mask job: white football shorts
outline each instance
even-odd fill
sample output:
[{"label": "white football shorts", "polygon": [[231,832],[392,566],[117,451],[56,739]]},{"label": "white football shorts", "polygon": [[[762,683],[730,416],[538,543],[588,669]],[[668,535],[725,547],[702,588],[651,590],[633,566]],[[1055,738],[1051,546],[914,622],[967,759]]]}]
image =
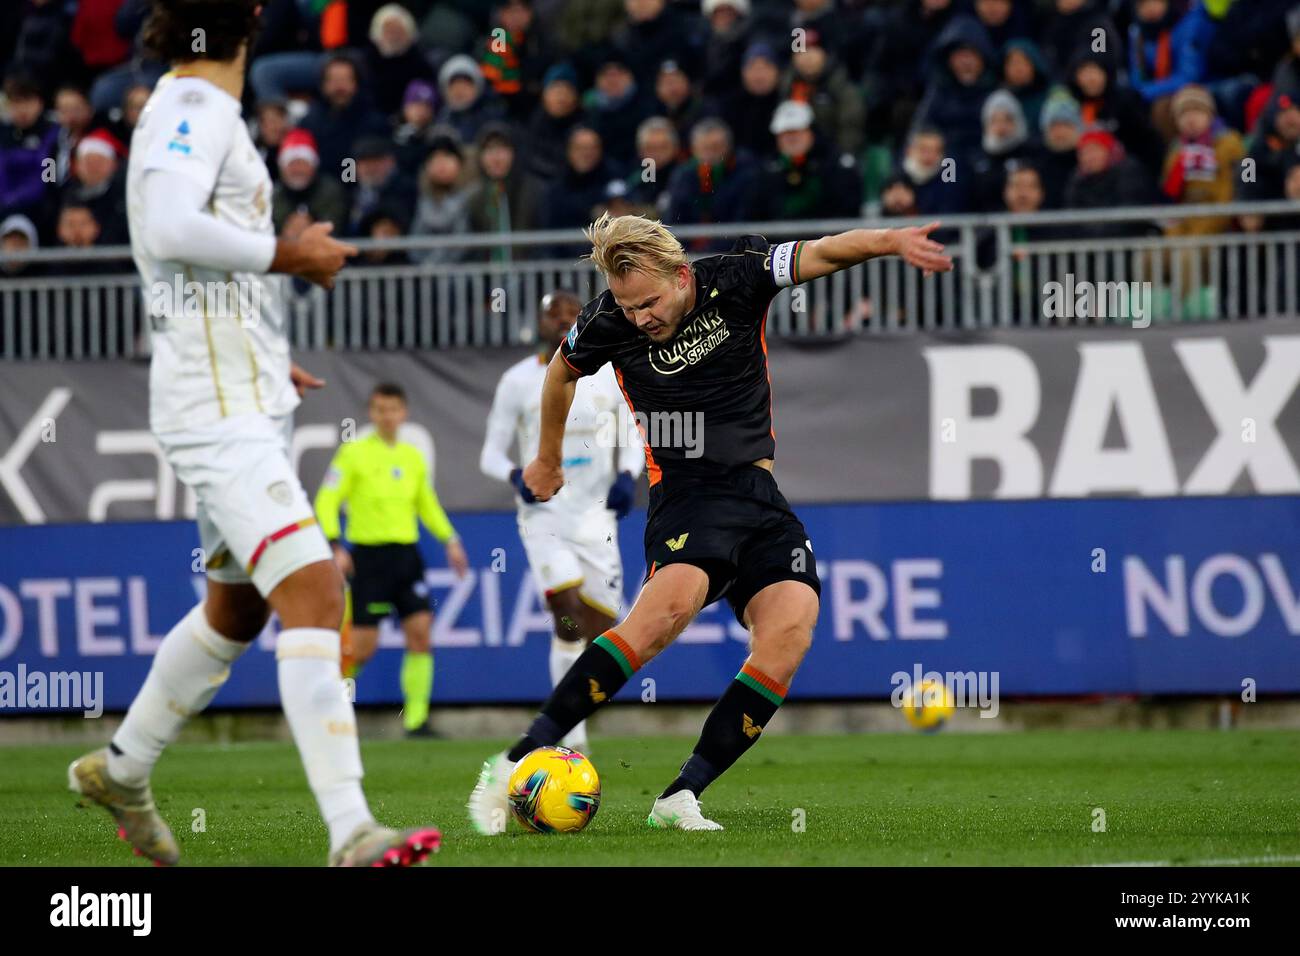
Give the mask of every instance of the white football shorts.
[{"label": "white football shorts", "polygon": [[602,505],[573,515],[551,510],[521,508],[518,522],[520,533],[530,565],[539,587],[547,596],[576,586],[583,601],[606,615],[618,619],[623,607],[623,573],[618,541],[617,521],[613,512]]},{"label": "white football shorts", "polygon": [[252,582],[264,597],[296,570],[313,563],[331,559],[331,550],[316,522],[313,508],[292,466],[290,455],[292,418],[253,414],[233,416],[196,428],[157,434],[165,456],[181,481],[197,495],[196,517],[208,578],[225,584]]}]

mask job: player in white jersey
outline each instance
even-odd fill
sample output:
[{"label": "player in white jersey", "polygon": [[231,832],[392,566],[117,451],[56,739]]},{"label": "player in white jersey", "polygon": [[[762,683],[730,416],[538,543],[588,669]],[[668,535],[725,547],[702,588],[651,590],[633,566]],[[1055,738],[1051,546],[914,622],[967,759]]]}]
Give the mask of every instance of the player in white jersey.
[{"label": "player in white jersey", "polygon": [[328,224],[311,225],[297,240],[276,240],[270,218],[271,181],[240,115],[246,60],[261,10],[260,0],[155,0],[144,34],[146,44],[174,69],[154,89],[133,135],[128,172],[128,215],[134,256],[151,314],[153,349],[150,384],[151,427],[174,471],[197,496],[199,532],[207,571],[207,596],[163,639],[144,684],[108,747],[86,755],[69,766],[69,787],[108,810],[135,851],[163,865],[176,862],[180,850],[154,804],[148,784],[153,765],[190,716],[203,710],[227,678],[231,667],[276,611],[281,625],[276,650],[279,689],[285,713],[329,833],[331,865],[409,865],[437,849],[441,835],[430,826],[398,832],[375,823],[361,787],[362,768],[353,711],[339,669],[343,582],[289,458],[290,417],[302,389],[324,385],[290,363],[279,274],[294,275],[328,287],[354,248],[331,238]]},{"label": "player in white jersey", "polygon": [[[555,627],[548,667],[553,684],[565,674],[590,641],[612,627],[623,610],[622,566],[615,520],[628,514],[645,460],[641,441],[629,427],[631,421],[625,400],[611,366],[578,381],[565,433],[564,450],[565,486],[547,502],[537,502],[522,481],[521,468],[509,455],[512,443],[521,464],[534,459],[539,441],[541,392],[549,361],[576,319],[582,304],[576,295],[560,289],[543,297],[538,326],[540,351],[506,370],[495,392],[480,463],[483,474],[514,485],[518,502],[518,525],[530,565],[552,613]],[[584,722],[564,738],[563,745],[582,751],[588,746]]]}]

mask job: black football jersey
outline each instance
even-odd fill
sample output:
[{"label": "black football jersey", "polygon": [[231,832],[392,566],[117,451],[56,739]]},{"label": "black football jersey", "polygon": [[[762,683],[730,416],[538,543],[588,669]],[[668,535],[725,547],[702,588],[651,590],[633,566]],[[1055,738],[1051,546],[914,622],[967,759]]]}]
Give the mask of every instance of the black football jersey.
[{"label": "black football jersey", "polygon": [[607,361],[612,364],[645,445],[649,480],[653,487],[666,477],[671,488],[673,476],[703,473],[774,457],[775,445],[765,334],[767,308],[782,286],[794,285],[800,243],[782,243],[774,249],[760,236],[740,240],[731,252],[699,259],[692,263],[696,284],[696,302],[671,340],[660,345],[638,330],[620,309],[608,289],[585,305],[559,352],[579,375],[595,374]]}]

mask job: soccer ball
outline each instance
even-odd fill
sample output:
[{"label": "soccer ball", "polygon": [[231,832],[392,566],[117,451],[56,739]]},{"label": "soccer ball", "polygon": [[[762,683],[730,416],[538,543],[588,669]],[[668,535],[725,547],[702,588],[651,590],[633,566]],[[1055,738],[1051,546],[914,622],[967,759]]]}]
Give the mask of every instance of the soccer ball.
[{"label": "soccer ball", "polygon": [[538,833],[577,832],[586,827],[597,812],[600,803],[601,791],[598,774],[591,762],[581,753],[560,746],[548,746],[536,749],[522,758],[513,770],[509,782],[509,800],[514,817],[527,829]]},{"label": "soccer ball", "polygon": [[901,709],[904,717],[913,728],[926,732],[937,732],[953,715],[955,709],[953,695],[942,682],[930,678],[919,684],[907,688],[902,697]]}]

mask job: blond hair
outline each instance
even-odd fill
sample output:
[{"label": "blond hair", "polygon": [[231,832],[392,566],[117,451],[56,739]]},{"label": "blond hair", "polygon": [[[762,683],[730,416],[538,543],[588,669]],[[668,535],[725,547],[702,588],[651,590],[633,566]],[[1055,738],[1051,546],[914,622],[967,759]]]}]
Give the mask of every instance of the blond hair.
[{"label": "blond hair", "polygon": [[584,234],[592,244],[592,251],[588,257],[606,277],[621,277],[633,272],[670,277],[687,261],[681,242],[661,223],[641,216],[629,215],[615,217],[606,212],[586,229]]}]

